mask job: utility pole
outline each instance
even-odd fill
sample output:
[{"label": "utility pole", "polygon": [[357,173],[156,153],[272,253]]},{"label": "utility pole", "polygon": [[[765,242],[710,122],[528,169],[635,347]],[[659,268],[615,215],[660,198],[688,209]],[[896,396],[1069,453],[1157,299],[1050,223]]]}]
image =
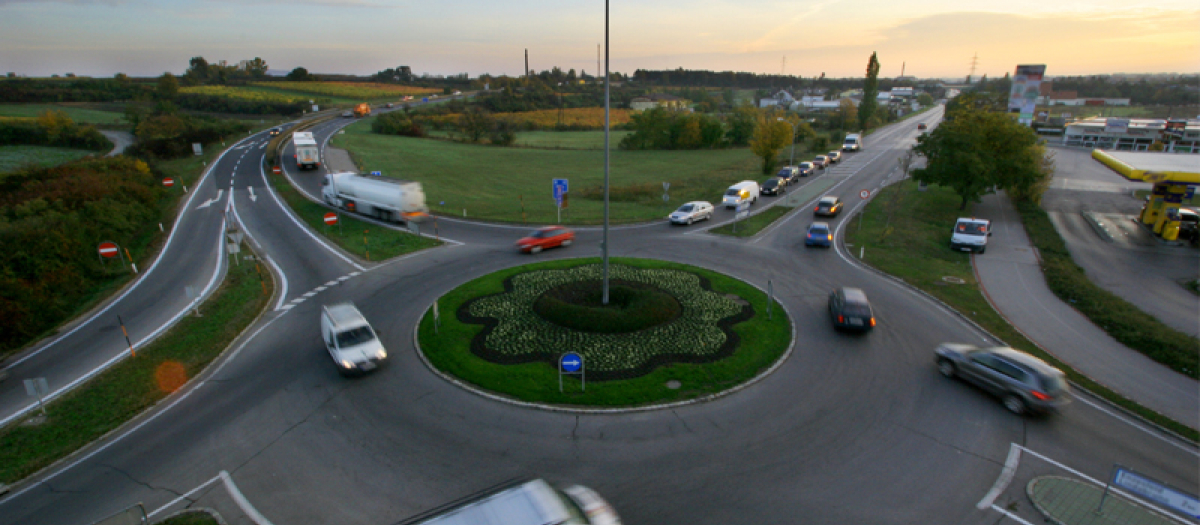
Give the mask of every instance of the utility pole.
[{"label": "utility pole", "polygon": [[529,62],[528,51],[526,47],[524,54],[525,54],[525,67],[524,69],[525,73],[525,77],[528,78],[529,76]]},{"label": "utility pole", "polygon": [[978,55],[976,51],[971,61],[970,75],[967,78],[967,84],[970,84],[971,80],[975,74],[978,62]]}]

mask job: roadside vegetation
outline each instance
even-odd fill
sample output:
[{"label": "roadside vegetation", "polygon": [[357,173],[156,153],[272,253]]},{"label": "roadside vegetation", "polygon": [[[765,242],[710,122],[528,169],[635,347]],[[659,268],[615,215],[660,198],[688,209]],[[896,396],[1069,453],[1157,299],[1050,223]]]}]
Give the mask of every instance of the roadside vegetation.
[{"label": "roadside vegetation", "polygon": [[752,237],[795,208],[779,204],[768,208],[744,219],[722,226],[708,230],[709,233],[734,236],[735,237]]},{"label": "roadside vegetation", "polygon": [[[205,367],[224,351],[267,305],[274,285],[268,271],[252,260],[238,265],[230,265],[224,282],[209,300],[200,306],[201,317],[186,315],[177,325],[138,352],[63,396],[47,403],[45,421],[35,424],[16,422],[0,430],[0,483],[12,484],[65,457],[115,429],[165,398],[202,373]],[[253,253],[244,244],[241,253]],[[41,414],[36,412],[27,416],[26,420]]]},{"label": "roadside vegetation", "polygon": [[111,126],[120,126],[125,124],[123,113],[116,111],[107,111],[94,109],[78,104],[0,104],[0,117],[14,117],[35,119],[48,111],[58,111],[63,113],[74,122],[81,124],[87,124]]},{"label": "roadside vegetation", "polygon": [[42,146],[20,145],[5,145],[0,147],[0,172],[14,171],[21,168],[34,166],[39,167],[48,167],[62,164],[96,154],[98,153],[91,150]]},{"label": "roadside vegetation", "polygon": [[[783,355],[791,341],[791,322],[778,303],[774,304],[768,320],[766,293],[734,278],[698,268],[664,261],[612,258],[611,263],[639,268],[676,270],[698,275],[708,280],[713,290],[721,294],[730,293],[750,303],[754,315],[731,326],[739,341],[732,355],[703,363],[691,363],[672,359],[648,372],[629,379],[592,380],[594,370],[600,370],[600,363],[592,363],[585,389],[576,376],[564,377],[564,392],[560,394],[555,364],[562,347],[524,364],[499,364],[479,357],[473,347],[473,338],[485,327],[462,321],[456,312],[471,299],[505,292],[504,280],[534,270],[559,270],[598,263],[599,259],[591,258],[539,263],[507,269],[476,279],[449,292],[439,299],[440,323],[435,332],[432,310],[422,319],[419,330],[420,349],[435,368],[487,390],[525,401],[591,407],[635,406],[691,399],[723,391],[749,380],[768,368]],[[662,344],[622,349],[633,355],[649,352],[654,355],[670,350]],[[679,381],[679,388],[668,388],[668,381]],[[693,331],[685,331],[682,336],[687,339]]]},{"label": "roadside vegetation", "polygon": [[[862,211],[861,226],[857,217],[854,226],[845,228],[845,243],[852,254],[864,253],[864,262],[937,298],[967,317],[1010,346],[1032,354],[1063,370],[1072,382],[1150,421],[1194,441],[1200,440],[1200,432],[1143,407],[1085,376],[1041,349],[1022,335],[990,306],[977,283],[968,254],[949,250],[950,227],[961,213],[957,208],[962,198],[952,189],[932,186],[921,192],[914,180],[906,180],[884,188]],[[1032,238],[1039,227],[1026,224]],[[1046,226],[1058,237],[1047,220]]]}]

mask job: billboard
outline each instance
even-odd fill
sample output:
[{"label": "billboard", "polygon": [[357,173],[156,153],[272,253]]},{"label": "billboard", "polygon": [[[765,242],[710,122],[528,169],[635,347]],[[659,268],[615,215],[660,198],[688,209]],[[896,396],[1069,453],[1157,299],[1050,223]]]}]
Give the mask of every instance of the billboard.
[{"label": "billboard", "polygon": [[1033,121],[1037,101],[1040,95],[1040,86],[1045,70],[1046,65],[1018,65],[1012,80],[1012,87],[1008,104],[1009,113],[1020,113],[1019,120],[1022,124],[1030,125]]},{"label": "billboard", "polygon": [[1116,133],[1123,134],[1128,132],[1130,120],[1126,118],[1116,118],[1108,117],[1105,121],[1105,126],[1104,131],[1107,133]]}]

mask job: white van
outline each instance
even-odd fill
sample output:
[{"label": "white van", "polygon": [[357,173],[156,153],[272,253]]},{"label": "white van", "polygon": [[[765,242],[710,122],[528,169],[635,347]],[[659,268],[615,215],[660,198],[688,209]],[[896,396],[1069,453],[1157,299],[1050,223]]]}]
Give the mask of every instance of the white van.
[{"label": "white van", "polygon": [[388,357],[386,351],[370,325],[353,303],[347,302],[323,306],[321,317],[322,337],[329,353],[343,376],[356,372],[365,372],[375,369]]},{"label": "white van", "polygon": [[744,202],[755,203],[760,194],[760,189],[758,183],[748,180],[737,183],[730,187],[725,193],[723,199],[723,205],[727,208],[734,208]]},{"label": "white van", "polygon": [[557,490],[541,479],[524,482],[509,483],[445,505],[404,521],[404,525],[620,525],[621,521],[611,506],[595,492],[585,487],[577,485]]},{"label": "white van", "polygon": [[988,238],[991,234],[991,224],[989,220],[973,218],[959,218],[952,233],[951,244],[951,249],[970,252],[975,251],[981,254],[985,252]]},{"label": "white van", "polygon": [[841,149],[848,152],[853,151],[859,151],[863,145],[863,140],[861,134],[851,133],[846,136]]}]

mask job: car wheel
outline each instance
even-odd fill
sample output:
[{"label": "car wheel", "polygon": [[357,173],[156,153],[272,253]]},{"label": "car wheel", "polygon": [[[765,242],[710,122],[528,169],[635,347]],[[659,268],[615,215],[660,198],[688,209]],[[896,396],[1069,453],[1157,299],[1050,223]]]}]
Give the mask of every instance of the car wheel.
[{"label": "car wheel", "polygon": [[980,247],[979,254],[984,254],[986,250],[986,246]]},{"label": "car wheel", "polygon": [[564,240],[561,244],[561,246],[565,247],[570,246],[573,242],[573,240],[569,239],[568,240]]},{"label": "car wheel", "polygon": [[1025,413],[1026,409],[1025,402],[1018,396],[1014,394],[1008,394],[1003,399],[1003,404],[1006,409],[1015,414],[1019,415]]},{"label": "car wheel", "polygon": [[946,377],[954,377],[956,373],[956,369],[954,364],[950,360],[942,358],[938,360],[937,364],[939,372]]},{"label": "car wheel", "polygon": [[686,224],[690,226],[694,222],[692,217],[689,217],[687,220]]},{"label": "car wheel", "polygon": [[539,253],[543,250],[541,246],[534,246],[530,248],[530,253],[534,254]]}]

